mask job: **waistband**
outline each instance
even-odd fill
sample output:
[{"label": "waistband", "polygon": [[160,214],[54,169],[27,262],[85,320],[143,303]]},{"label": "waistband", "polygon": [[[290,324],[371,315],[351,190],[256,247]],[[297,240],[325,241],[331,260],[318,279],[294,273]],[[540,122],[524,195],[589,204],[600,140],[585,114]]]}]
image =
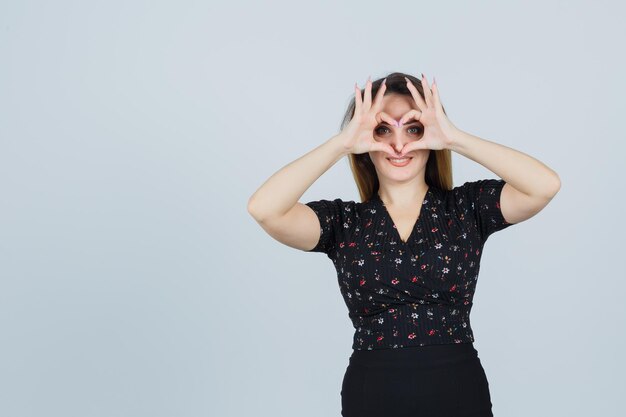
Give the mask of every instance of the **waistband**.
[{"label": "waistband", "polygon": [[458,364],[478,358],[478,353],[473,344],[474,343],[455,343],[451,344],[437,344],[421,346],[414,346],[399,348],[368,350],[353,350],[349,360],[350,365],[355,366],[362,366],[373,367],[382,366],[387,367],[391,366],[408,367],[426,368]]},{"label": "waistband", "polygon": [[356,350],[394,349],[417,346],[451,344],[460,344],[474,342],[474,338],[470,322],[471,301],[454,305],[444,304],[406,304],[396,305],[374,314],[362,315],[355,315],[351,316],[355,329],[352,347]]}]

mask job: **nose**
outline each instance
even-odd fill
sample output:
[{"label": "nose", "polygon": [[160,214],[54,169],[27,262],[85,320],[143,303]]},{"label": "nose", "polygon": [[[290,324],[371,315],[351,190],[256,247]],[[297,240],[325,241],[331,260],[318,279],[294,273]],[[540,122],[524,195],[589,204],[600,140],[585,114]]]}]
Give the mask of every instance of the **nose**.
[{"label": "nose", "polygon": [[408,138],[405,138],[403,132],[401,128],[396,128],[398,129],[393,130],[393,133],[391,143],[390,143],[393,148],[399,153],[407,142],[409,142]]}]

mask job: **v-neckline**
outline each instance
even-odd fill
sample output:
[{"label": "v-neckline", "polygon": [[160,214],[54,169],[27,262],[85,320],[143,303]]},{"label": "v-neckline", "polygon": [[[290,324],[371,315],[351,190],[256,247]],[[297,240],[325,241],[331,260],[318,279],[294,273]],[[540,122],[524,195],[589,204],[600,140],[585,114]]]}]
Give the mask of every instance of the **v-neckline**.
[{"label": "v-neckline", "polygon": [[395,230],[395,236],[402,245],[408,245],[411,241],[414,236],[415,231],[417,227],[421,220],[424,213],[424,207],[429,203],[431,188],[429,185],[423,199],[420,205],[420,208],[417,219],[415,221],[408,236],[406,241],[403,240],[395,222],[391,216],[385,204],[380,197],[377,190],[375,193],[375,197],[383,211],[386,218],[390,223],[392,229]]}]

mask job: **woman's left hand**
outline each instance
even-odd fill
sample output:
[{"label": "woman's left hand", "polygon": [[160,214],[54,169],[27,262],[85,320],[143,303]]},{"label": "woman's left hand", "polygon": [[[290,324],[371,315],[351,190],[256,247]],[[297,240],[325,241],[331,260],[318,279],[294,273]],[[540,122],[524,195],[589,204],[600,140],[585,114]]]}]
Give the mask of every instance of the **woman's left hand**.
[{"label": "woman's left hand", "polygon": [[422,136],[419,140],[407,143],[402,149],[401,154],[404,155],[414,150],[425,149],[431,149],[436,150],[447,149],[451,143],[452,139],[459,129],[450,122],[443,110],[440,100],[438,88],[435,81],[432,86],[432,92],[424,75],[422,73],[422,86],[424,91],[425,101],[419,92],[410,80],[405,77],[407,81],[407,87],[411,93],[416,104],[419,110],[413,109],[403,115],[399,122],[400,126],[412,119],[419,121],[424,127],[424,132]]}]

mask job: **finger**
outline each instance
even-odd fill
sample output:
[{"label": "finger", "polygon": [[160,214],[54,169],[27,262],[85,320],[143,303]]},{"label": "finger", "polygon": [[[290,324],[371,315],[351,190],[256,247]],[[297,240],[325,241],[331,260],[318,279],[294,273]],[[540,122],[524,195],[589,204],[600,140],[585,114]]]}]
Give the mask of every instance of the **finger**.
[{"label": "finger", "polygon": [[419,149],[423,149],[423,147],[416,147],[419,142],[410,142],[405,145],[404,146],[400,151],[400,158],[404,157],[413,151],[415,151]]},{"label": "finger", "polygon": [[374,142],[371,147],[370,150],[371,151],[386,152],[385,153],[392,157],[398,157],[399,153],[395,151],[392,146],[386,143],[380,142]]},{"label": "finger", "polygon": [[438,85],[437,85],[435,80],[433,80],[432,90],[433,92],[434,102],[436,107],[441,110],[442,108],[439,94]]},{"label": "finger", "polygon": [[356,82],[355,83],[355,114],[360,114],[361,109],[362,105],[361,91],[358,86]]},{"label": "finger", "polygon": [[420,118],[422,113],[421,111],[413,109],[404,114],[401,118],[399,122],[400,127],[401,126],[409,121],[413,119],[414,120],[419,121]]},{"label": "finger", "polygon": [[371,79],[371,75],[366,82],[363,106],[365,109],[369,109],[371,106],[372,101],[371,92],[371,85],[372,87]]},{"label": "finger", "polygon": [[432,95],[432,93],[425,75],[423,73],[422,75],[422,86],[424,93],[426,104],[430,107],[434,106]]},{"label": "finger", "polygon": [[379,111],[382,106],[382,104],[384,93],[386,89],[386,77],[381,84],[374,100],[373,108],[375,111]]},{"label": "finger", "polygon": [[424,100],[421,95],[417,89],[410,80],[406,77],[404,77],[407,82],[407,87],[411,93],[412,96],[417,106],[420,110],[423,110],[427,108],[427,106]]},{"label": "finger", "polygon": [[386,151],[386,153],[395,158],[396,157],[401,154],[394,148],[389,144],[380,142],[381,143]]},{"label": "finger", "polygon": [[384,112],[381,112],[377,113],[376,118],[378,124],[382,123],[382,121],[384,121],[393,126],[398,126],[396,120],[391,117],[388,113]]},{"label": "finger", "polygon": [[416,140],[418,141],[413,141],[406,144],[405,144],[400,153],[401,158],[402,157],[415,150],[427,149],[427,148],[421,140]]}]

